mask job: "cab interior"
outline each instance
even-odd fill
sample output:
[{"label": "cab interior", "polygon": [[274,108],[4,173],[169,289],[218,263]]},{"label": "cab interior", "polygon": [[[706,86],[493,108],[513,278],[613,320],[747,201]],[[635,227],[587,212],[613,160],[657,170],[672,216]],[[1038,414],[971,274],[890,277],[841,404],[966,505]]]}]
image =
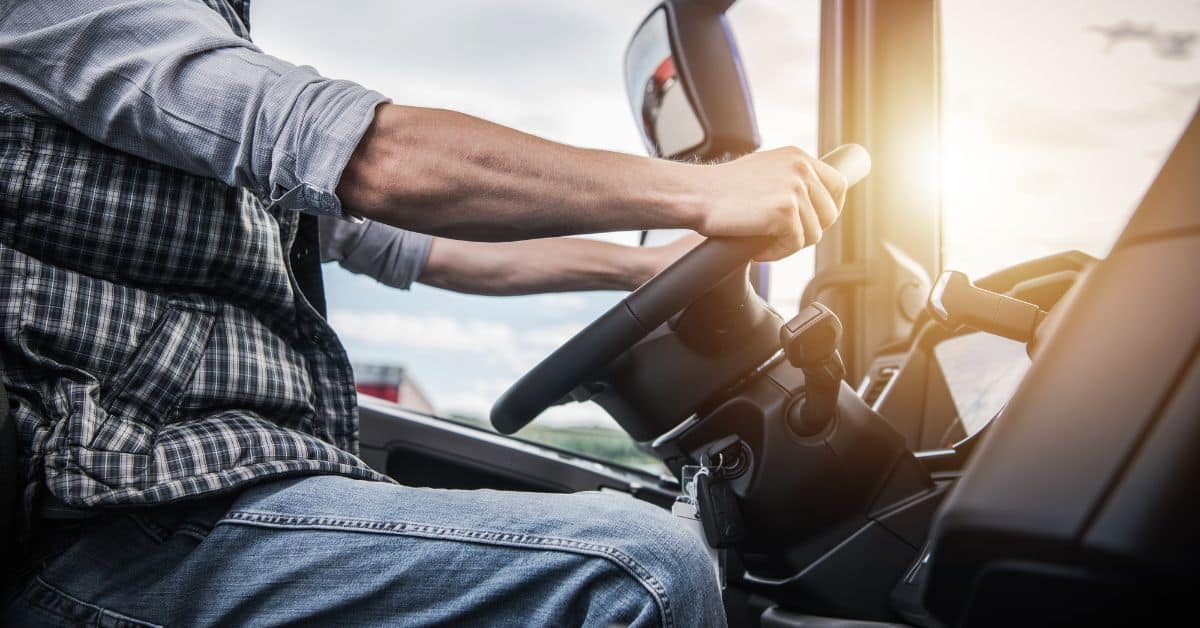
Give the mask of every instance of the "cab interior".
[{"label": "cab interior", "polygon": [[[942,187],[929,184],[928,160],[913,157],[937,147],[943,134],[941,4],[935,0],[822,0],[820,8],[818,138],[820,155],[846,144],[862,145],[870,155],[870,173],[850,189],[842,217],[816,248],[815,269],[794,313],[775,311],[760,295],[761,273],[749,261],[760,242],[708,241],[609,310],[526,374],[495,402],[491,431],[417,412],[365,395],[360,398],[362,458],[404,484],[443,488],[626,493],[669,509],[686,490],[686,468],[714,469],[725,487],[720,539],[729,624],[763,627],[1093,625],[1121,621],[1154,624],[1188,607],[1185,595],[1197,577],[1197,500],[1193,489],[1200,467],[1200,225],[1200,121],[1193,114],[1105,257],[1072,250],[1027,259],[982,276],[948,276],[943,261]],[[659,56],[645,79],[631,80],[630,98],[648,150],[668,158],[726,158],[755,149],[753,102],[745,95],[734,31],[724,17],[732,1],[668,0],[655,7],[631,38],[631,55],[645,35],[673,60],[673,86],[663,84]],[[585,400],[596,402],[662,467],[658,472],[630,468],[509,435],[551,406]],[[980,388],[979,403],[964,412],[954,394],[962,386]],[[626,58],[626,76],[637,76],[637,59]]]}]

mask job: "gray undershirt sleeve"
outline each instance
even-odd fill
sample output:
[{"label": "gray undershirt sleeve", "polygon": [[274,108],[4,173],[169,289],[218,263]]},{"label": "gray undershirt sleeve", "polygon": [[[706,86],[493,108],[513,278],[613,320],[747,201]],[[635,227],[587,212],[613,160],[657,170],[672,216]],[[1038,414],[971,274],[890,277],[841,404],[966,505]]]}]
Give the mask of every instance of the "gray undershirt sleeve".
[{"label": "gray undershirt sleeve", "polygon": [[407,290],[420,275],[427,261],[432,242],[432,236],[401,229],[369,220],[357,223],[326,216],[320,216],[320,245],[322,262],[337,261],[344,268],[354,273],[367,275],[386,285]]}]

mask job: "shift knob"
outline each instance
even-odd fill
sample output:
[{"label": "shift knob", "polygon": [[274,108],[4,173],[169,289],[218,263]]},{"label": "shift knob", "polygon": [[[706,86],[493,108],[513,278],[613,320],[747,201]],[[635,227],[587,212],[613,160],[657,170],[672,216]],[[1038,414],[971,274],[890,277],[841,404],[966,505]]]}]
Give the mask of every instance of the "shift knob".
[{"label": "shift knob", "polygon": [[805,399],[793,405],[788,413],[788,423],[792,430],[800,436],[810,436],[821,432],[834,416],[845,368],[838,349],[842,333],[842,325],[836,315],[824,305],[815,302],[806,306],[780,330],[781,342],[785,355],[791,364],[802,369],[805,375]]},{"label": "shift knob", "polygon": [[928,309],[934,319],[952,328],[965,326],[996,335],[1027,343],[1033,339],[1037,328],[1047,314],[1036,305],[977,287],[963,273],[956,271],[946,271],[941,274],[930,293]]},{"label": "shift knob", "polygon": [[848,186],[854,186],[868,175],[872,166],[870,154],[865,148],[857,144],[844,144],[835,148],[821,157],[821,161],[837,170],[846,178]]},{"label": "shift knob", "polygon": [[803,369],[818,368],[832,357],[837,351],[842,333],[842,325],[834,313],[822,304],[814,302],[808,305],[782,327],[780,331],[781,343],[786,356],[793,365]]}]

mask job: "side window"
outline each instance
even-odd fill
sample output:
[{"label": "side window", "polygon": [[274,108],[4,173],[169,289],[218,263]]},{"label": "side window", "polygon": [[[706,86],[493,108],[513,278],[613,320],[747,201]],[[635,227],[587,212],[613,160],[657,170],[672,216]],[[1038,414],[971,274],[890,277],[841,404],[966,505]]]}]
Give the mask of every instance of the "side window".
[{"label": "side window", "polygon": [[[621,70],[624,46],[653,2],[612,3],[601,0],[512,4],[460,0],[432,3],[357,2],[342,6],[257,0],[253,17],[256,42],[269,53],[317,68],[327,75],[355,80],[392,97],[397,103],[455,109],[565,143],[637,153],[643,153],[625,99]],[[419,285],[400,292],[331,264],[324,267],[330,319],[352,358],[360,392],[385,399],[417,411],[490,429],[487,419],[492,403],[514,380],[624,295],[616,292],[566,293],[503,298],[463,295]],[[745,2],[734,7],[730,15],[747,65],[765,147],[792,144],[815,150],[816,118],[818,0],[795,3]],[[642,451],[598,406],[588,403],[553,407],[517,436],[628,466],[658,469],[657,460]],[[809,252],[773,268],[772,289],[791,310],[813,266]],[[594,236],[635,246],[636,233]]]},{"label": "side window", "polygon": [[[792,145],[815,155],[817,150],[820,25],[820,0],[771,1],[745,0],[734,5],[728,14],[742,54],[757,114],[762,147],[768,149]],[[785,259],[770,264],[768,270],[768,302],[787,319],[798,312],[801,293],[815,272],[815,251],[811,246]]]},{"label": "side window", "polygon": [[1099,257],[1106,255],[1195,111],[1200,95],[1200,5],[1187,0],[1130,3],[1119,0],[1068,2],[944,0],[941,4],[942,32],[944,260],[946,266],[978,277],[1021,261],[1074,248]]}]

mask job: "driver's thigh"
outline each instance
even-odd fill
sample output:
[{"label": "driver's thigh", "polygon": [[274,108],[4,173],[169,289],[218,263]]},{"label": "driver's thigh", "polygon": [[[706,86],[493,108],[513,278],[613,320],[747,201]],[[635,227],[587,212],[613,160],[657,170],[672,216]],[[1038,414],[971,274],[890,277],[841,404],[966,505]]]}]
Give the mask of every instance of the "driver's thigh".
[{"label": "driver's thigh", "polygon": [[226,512],[214,514],[211,528],[175,511],[168,517],[121,517],[90,534],[44,568],[9,609],[12,625],[139,622],[176,625],[269,625],[294,622],[335,625],[634,625],[708,626],[724,624],[720,597],[708,557],[699,539],[662,510],[623,495],[594,493],[567,495],[421,489],[328,476],[275,482],[246,491]]}]

